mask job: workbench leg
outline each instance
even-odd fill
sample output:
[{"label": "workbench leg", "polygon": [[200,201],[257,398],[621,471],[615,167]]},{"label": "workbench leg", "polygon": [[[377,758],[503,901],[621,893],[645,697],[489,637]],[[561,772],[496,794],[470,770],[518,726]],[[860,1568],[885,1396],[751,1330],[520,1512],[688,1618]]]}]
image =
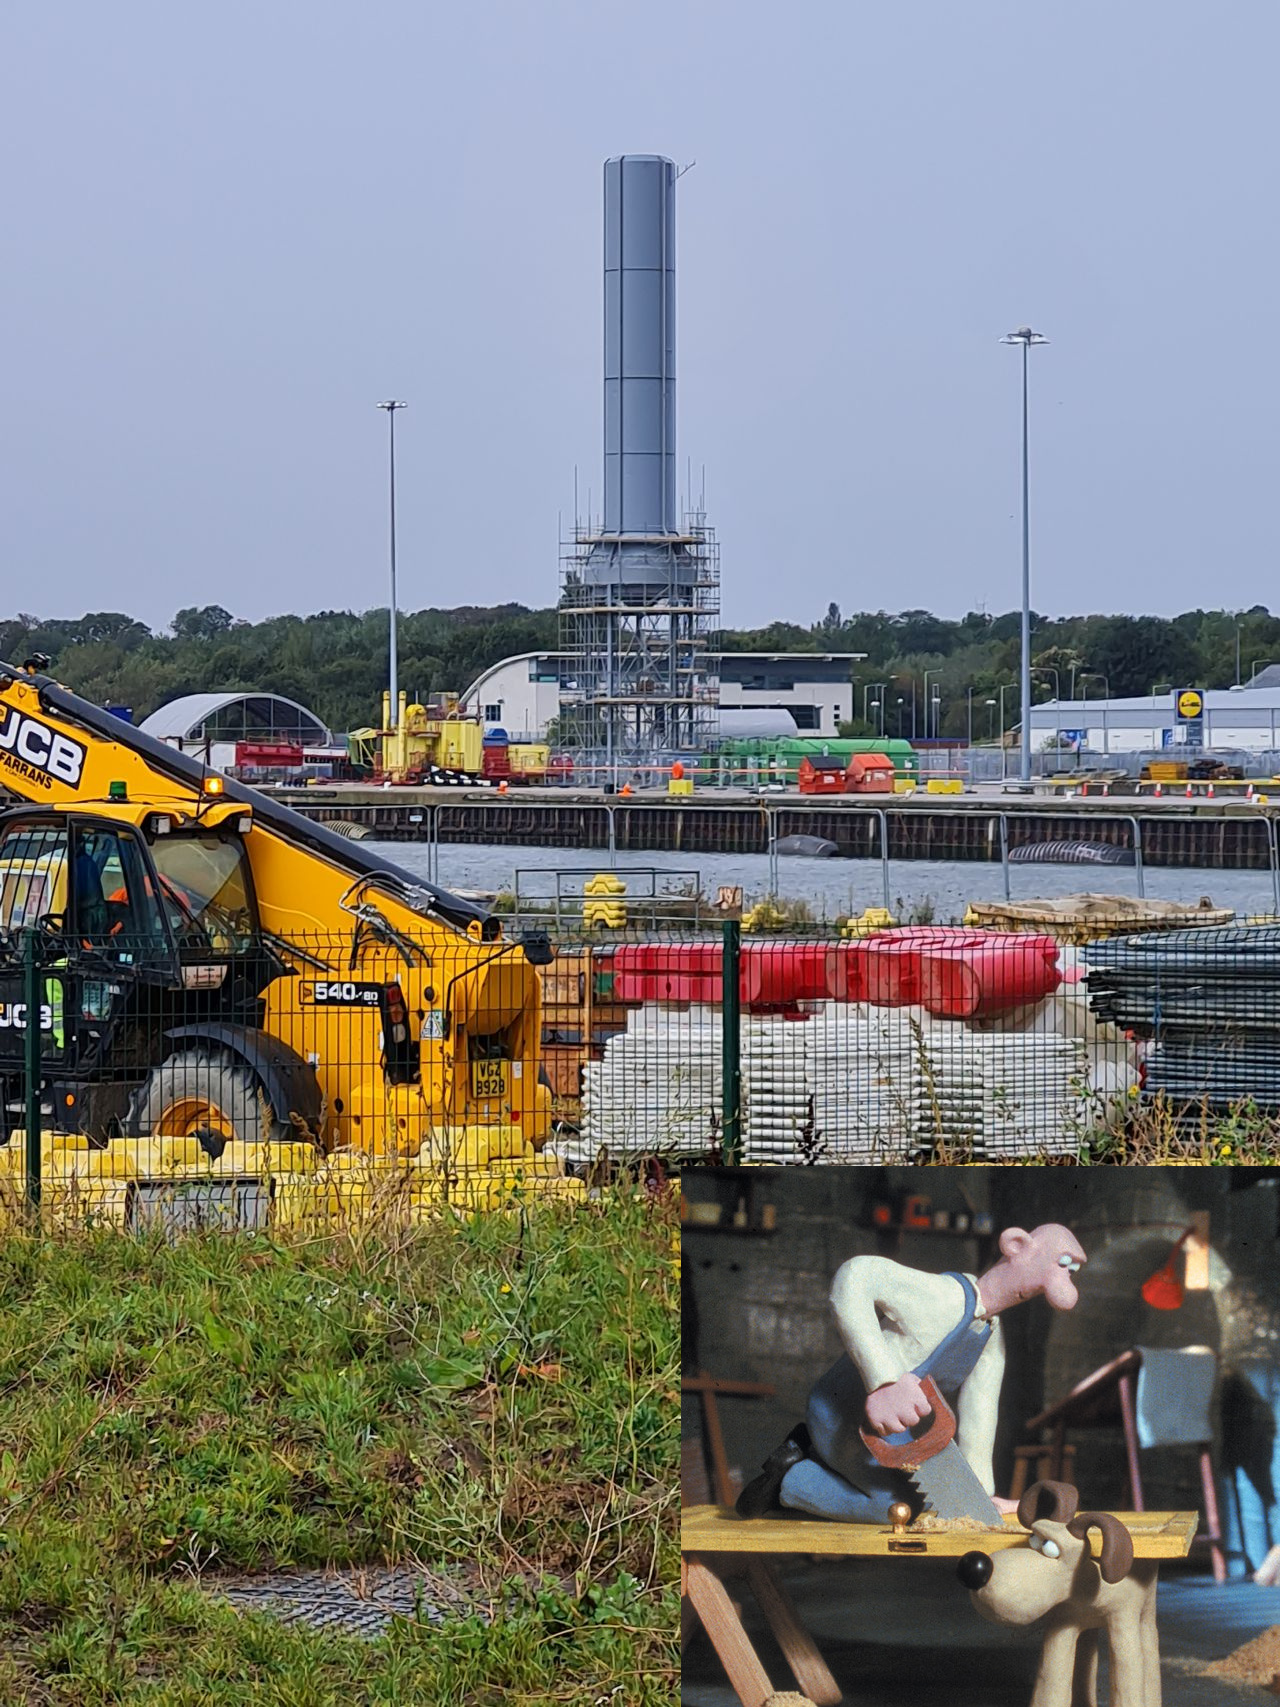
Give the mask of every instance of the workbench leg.
[{"label": "workbench leg", "polygon": [[803,1693],[813,1701],[816,1707],[836,1707],[843,1699],[840,1689],[812,1638],[804,1626],[789,1595],[777,1576],[774,1566],[765,1559],[751,1559],[747,1574],[757,1601],[766,1618]]},{"label": "workbench leg", "polygon": [[686,1583],[690,1600],[709,1637],[743,1707],[762,1707],[773,1692],[772,1686],[721,1580],[700,1555],[687,1555]]}]

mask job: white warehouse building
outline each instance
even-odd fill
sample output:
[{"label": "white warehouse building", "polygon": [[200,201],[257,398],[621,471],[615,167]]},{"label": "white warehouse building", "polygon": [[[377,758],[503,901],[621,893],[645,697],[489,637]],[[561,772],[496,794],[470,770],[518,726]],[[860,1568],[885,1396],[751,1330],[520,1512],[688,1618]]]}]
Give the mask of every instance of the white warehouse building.
[{"label": "white warehouse building", "polygon": [[[1032,707],[1032,747],[1038,750],[1049,744],[1079,746],[1099,753],[1149,751],[1197,744],[1209,748],[1262,752],[1276,749],[1280,723],[1280,671],[1274,667],[1260,673],[1251,684],[1227,689],[1192,690],[1176,689],[1142,697],[1053,700]],[[1190,690],[1200,701],[1202,709],[1197,725],[1180,715],[1177,701]]]},{"label": "white warehouse building", "polygon": [[[835,736],[841,723],[853,719],[852,666],[866,655],[855,653],[723,653],[718,658],[721,711],[787,714],[798,732]],[[560,682],[572,679],[573,660],[561,652],[532,652],[505,658],[482,673],[462,694],[462,707],[490,726],[501,726],[514,738],[540,739],[560,710]]]}]

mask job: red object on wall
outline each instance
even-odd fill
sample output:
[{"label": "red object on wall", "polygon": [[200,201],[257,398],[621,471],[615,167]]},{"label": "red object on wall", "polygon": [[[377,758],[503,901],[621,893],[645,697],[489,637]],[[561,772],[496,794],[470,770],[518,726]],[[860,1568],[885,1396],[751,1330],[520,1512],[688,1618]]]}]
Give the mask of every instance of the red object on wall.
[{"label": "red object on wall", "polygon": [[300,767],[304,762],[304,748],[299,744],[280,744],[249,742],[237,742],[235,746],[235,763],[236,767],[277,768]]},{"label": "red object on wall", "polygon": [[847,791],[853,793],[894,793],[895,773],[894,761],[885,753],[868,752],[851,755],[847,771]]},{"label": "red object on wall", "polygon": [[807,795],[845,793],[847,789],[847,772],[844,759],[831,755],[815,755],[804,757],[799,768],[798,777],[799,793]]}]

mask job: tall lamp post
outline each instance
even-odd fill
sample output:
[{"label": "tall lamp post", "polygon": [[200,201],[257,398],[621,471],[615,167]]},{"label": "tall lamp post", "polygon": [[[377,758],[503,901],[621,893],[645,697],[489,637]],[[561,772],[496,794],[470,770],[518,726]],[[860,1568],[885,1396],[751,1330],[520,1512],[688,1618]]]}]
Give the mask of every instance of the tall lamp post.
[{"label": "tall lamp post", "polygon": [[[1110,695],[1109,678],[1105,673],[1088,671],[1081,673],[1081,683],[1088,679],[1095,679],[1100,681],[1103,685],[1102,720],[1104,756],[1109,754],[1109,733],[1108,714]],[[1087,703],[1087,689],[1084,698]]]},{"label": "tall lamp post", "polygon": [[1026,325],[1002,338],[1002,343],[1021,346],[1022,354],[1022,589],[1020,686],[1021,690],[1021,748],[1020,779],[1025,785],[1031,781],[1031,646],[1030,613],[1028,360],[1029,348],[1045,344],[1049,341]]},{"label": "tall lamp post", "polygon": [[394,731],[398,727],[398,647],[397,624],[396,549],[395,444],[394,421],[396,412],[407,406],[406,402],[398,400],[384,400],[376,406],[387,412],[389,424],[390,509],[390,588],[389,645],[390,728]]}]

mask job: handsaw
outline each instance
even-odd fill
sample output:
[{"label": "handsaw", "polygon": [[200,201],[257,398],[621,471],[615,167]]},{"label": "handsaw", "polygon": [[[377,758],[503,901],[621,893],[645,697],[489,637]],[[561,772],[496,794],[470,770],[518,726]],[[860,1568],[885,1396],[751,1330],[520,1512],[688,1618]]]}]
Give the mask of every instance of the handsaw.
[{"label": "handsaw", "polygon": [[906,1472],[924,1499],[926,1509],[943,1519],[971,1518],[988,1525],[1001,1526],[1003,1517],[955,1442],[956,1417],[930,1377],[921,1378],[921,1393],[929,1405],[933,1416],[925,1433],[902,1444],[891,1444],[882,1437],[860,1429],[862,1440],[879,1464]]}]

